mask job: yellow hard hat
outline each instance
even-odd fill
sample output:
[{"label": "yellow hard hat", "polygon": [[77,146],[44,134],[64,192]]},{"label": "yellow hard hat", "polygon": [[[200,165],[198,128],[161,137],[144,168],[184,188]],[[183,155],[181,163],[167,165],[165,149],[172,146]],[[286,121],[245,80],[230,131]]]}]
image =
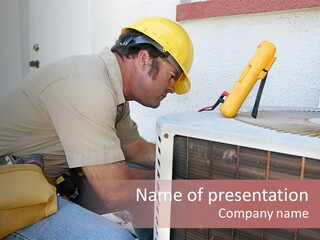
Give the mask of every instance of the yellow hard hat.
[{"label": "yellow hard hat", "polygon": [[[190,38],[184,29],[177,23],[171,20],[165,18],[159,17],[148,17],[139,20],[129,26],[122,29],[122,33],[129,29],[133,29],[138,31],[144,34],[149,37],[157,43],[152,45],[161,45],[161,51],[165,53],[169,53],[170,55],[168,59],[178,71],[178,73],[180,69],[181,73],[180,78],[176,80],[175,85],[175,92],[178,94],[183,94],[188,92],[191,88],[191,84],[187,73],[192,65],[194,54],[193,46]],[[151,43],[153,42],[141,40],[137,43]]]}]

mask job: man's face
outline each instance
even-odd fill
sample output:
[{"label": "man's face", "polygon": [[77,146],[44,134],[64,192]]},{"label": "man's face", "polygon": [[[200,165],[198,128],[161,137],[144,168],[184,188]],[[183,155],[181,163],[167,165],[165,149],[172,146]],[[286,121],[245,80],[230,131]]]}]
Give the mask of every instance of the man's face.
[{"label": "man's face", "polygon": [[159,106],[161,101],[166,97],[168,93],[174,93],[174,89],[175,81],[178,78],[176,69],[171,65],[167,59],[159,58],[148,58],[146,61],[146,70],[144,76],[143,74],[144,79],[144,83],[142,93],[141,91],[141,96],[138,102],[145,106],[155,108]]}]

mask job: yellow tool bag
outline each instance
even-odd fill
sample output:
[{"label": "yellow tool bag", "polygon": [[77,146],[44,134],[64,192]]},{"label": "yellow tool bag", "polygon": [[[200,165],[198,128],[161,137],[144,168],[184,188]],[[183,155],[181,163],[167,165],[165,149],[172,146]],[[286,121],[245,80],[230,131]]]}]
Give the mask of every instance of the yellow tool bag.
[{"label": "yellow tool bag", "polygon": [[0,238],[1,238],[15,231],[30,225],[57,212],[58,211],[56,189],[53,185],[49,184],[43,174],[41,169],[37,166],[30,164],[18,164],[12,165],[0,166]]}]

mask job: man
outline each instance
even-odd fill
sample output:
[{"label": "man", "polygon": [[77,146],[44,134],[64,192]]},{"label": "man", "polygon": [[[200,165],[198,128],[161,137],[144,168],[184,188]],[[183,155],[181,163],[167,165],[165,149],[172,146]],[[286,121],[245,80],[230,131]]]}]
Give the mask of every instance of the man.
[{"label": "man", "polygon": [[[124,30],[111,50],[107,48],[99,55],[77,56],[66,58],[45,66],[25,79],[22,85],[13,90],[0,104],[0,156],[11,155],[27,158],[31,153],[41,153],[44,159],[44,174],[50,178],[56,178],[65,173],[69,174],[69,169],[81,169],[94,192],[103,203],[108,210],[125,210],[128,202],[126,186],[114,180],[147,179],[154,179],[155,146],[139,136],[136,125],[130,117],[128,101],[136,101],[147,107],[157,108],[168,93],[185,94],[190,88],[190,82],[187,73],[193,61],[193,48],[190,38],[180,25],[168,19],[156,17],[150,17],[139,20]],[[31,226],[9,235],[8,240],[16,234],[29,239],[43,238],[50,239],[79,238],[108,239],[132,239],[125,229],[115,228],[112,224],[75,204],[59,199],[59,212]],[[143,166],[143,168],[132,168],[126,163],[132,163]],[[98,232],[93,226],[93,220],[100,226]]]}]

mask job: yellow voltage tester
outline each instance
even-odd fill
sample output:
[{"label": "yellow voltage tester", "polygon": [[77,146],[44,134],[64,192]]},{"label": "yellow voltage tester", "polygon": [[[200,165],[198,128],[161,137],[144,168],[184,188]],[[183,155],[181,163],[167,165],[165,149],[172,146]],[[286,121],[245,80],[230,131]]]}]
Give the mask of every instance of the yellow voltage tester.
[{"label": "yellow voltage tester", "polygon": [[[226,117],[232,118],[236,116],[240,108],[257,81],[257,80],[261,79],[261,81],[252,113],[252,117],[256,118],[261,97],[264,86],[267,76],[267,74],[276,59],[275,55],[276,47],[270,42],[266,41],[262,41],[259,45],[255,54],[245,68],[233,87],[230,93],[224,91],[216,103],[212,106],[201,109],[198,111],[203,111],[212,110],[222,103],[220,107],[220,112]],[[226,98],[224,101],[224,96]]]}]

